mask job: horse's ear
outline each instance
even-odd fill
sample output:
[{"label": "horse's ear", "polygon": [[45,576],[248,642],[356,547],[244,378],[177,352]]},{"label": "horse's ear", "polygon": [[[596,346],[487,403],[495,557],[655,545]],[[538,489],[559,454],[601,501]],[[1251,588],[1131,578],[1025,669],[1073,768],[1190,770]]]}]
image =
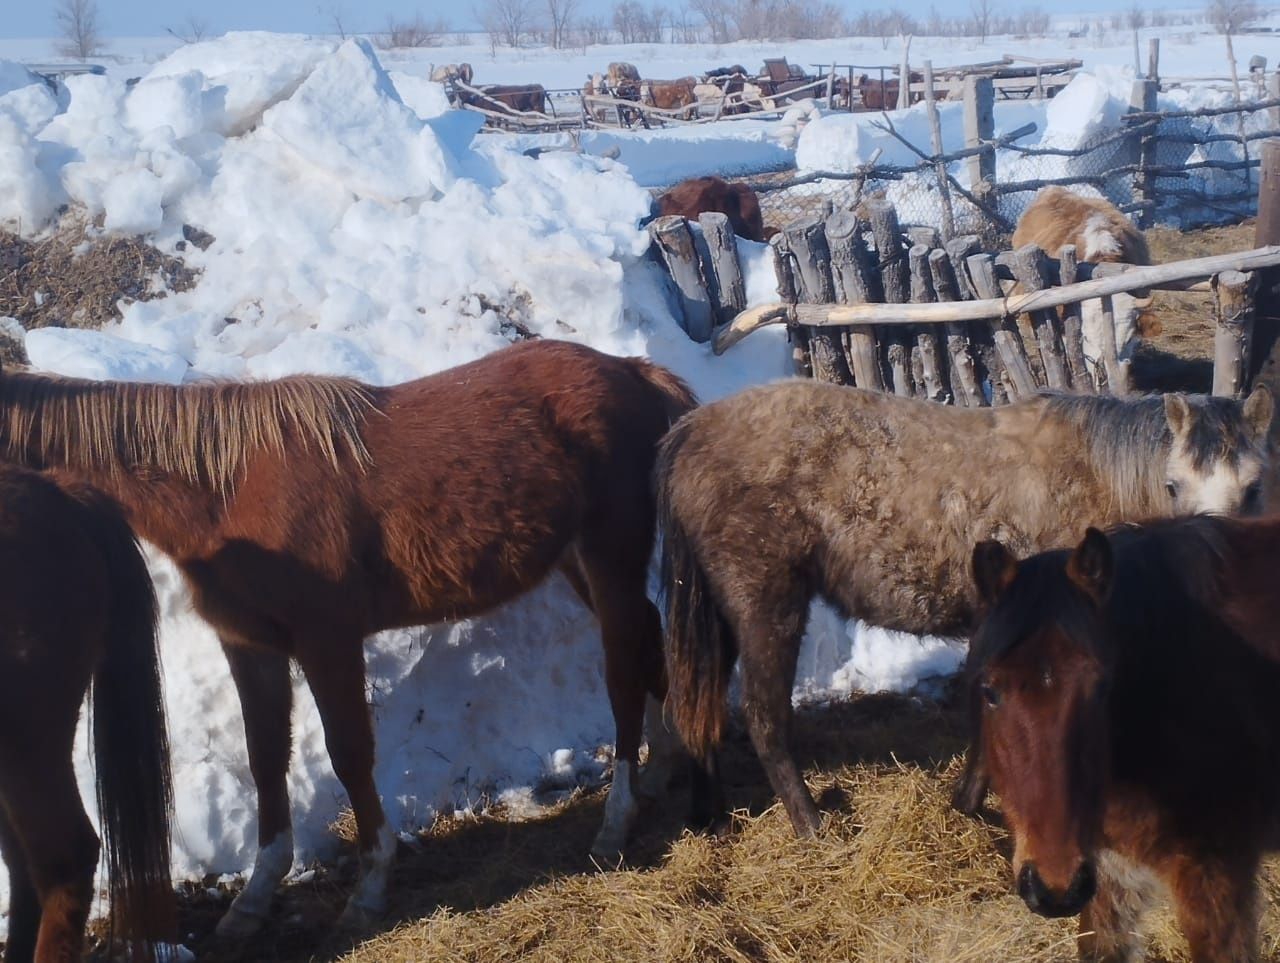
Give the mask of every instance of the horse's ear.
[{"label": "horse's ear", "polygon": [[972,570],[979,597],[984,604],[992,605],[1013,580],[1017,569],[1017,561],[1012,554],[1000,541],[986,540],[975,544],[972,556]]},{"label": "horse's ear", "polygon": [[1072,581],[1099,603],[1105,601],[1110,592],[1114,567],[1112,548],[1107,536],[1096,528],[1089,527],[1083,540],[1074,551],[1067,564],[1067,574]]},{"label": "horse's ear", "polygon": [[1167,422],[1175,438],[1181,438],[1190,430],[1192,422],[1192,415],[1191,406],[1183,395],[1174,393],[1164,395],[1164,405]]},{"label": "horse's ear", "polygon": [[1254,442],[1261,443],[1267,438],[1274,415],[1274,401],[1270,391],[1264,385],[1257,385],[1250,394],[1244,403],[1243,410],[1244,421]]}]

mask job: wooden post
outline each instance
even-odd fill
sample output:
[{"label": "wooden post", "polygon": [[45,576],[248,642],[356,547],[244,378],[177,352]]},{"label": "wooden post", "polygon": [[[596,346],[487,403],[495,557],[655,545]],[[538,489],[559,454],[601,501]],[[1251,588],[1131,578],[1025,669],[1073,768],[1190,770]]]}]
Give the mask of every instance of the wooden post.
[{"label": "wooden post", "polygon": [[[868,216],[876,249],[876,259],[881,277],[884,302],[897,304],[906,303],[909,297],[909,271],[896,210],[888,201],[878,198],[867,201],[864,207]],[[909,332],[896,326],[878,331],[879,340],[885,349],[888,369],[892,377],[894,393],[899,396],[911,396],[913,392],[910,364]]]},{"label": "wooden post", "polygon": [[833,109],[833,102],[835,82],[835,73],[836,67],[834,59],[827,77],[826,96],[826,103],[828,112]]},{"label": "wooden post", "polygon": [[[835,294],[830,267],[830,256],[822,219],[810,218],[789,225],[784,231],[797,273],[797,286],[800,303],[819,304],[831,304],[835,302]],[[829,327],[816,327],[806,331],[814,379],[852,386],[854,382],[843,352],[841,329]]]},{"label": "wooden post", "polygon": [[1115,324],[1113,300],[1111,296],[1105,296],[1100,299],[1101,327],[1101,347],[1103,367],[1107,381],[1107,386],[1111,394],[1121,396],[1129,395],[1129,366],[1119,362],[1115,332]]},{"label": "wooden post", "polygon": [[[831,264],[831,273],[837,301],[844,304],[873,302],[882,300],[870,254],[862,239],[866,224],[850,211],[838,211],[828,218],[825,227]],[[859,387],[880,391],[884,391],[884,382],[878,357],[875,331],[870,325],[854,325],[847,329],[846,349],[855,384]]]},{"label": "wooden post", "polygon": [[[994,83],[992,77],[969,74],[964,79],[964,101],[963,116],[966,148],[980,147],[994,137]],[[970,189],[979,199],[986,200],[995,182],[995,150],[993,146],[988,147],[967,159]]]},{"label": "wooden post", "polygon": [[[992,325],[985,323],[973,323],[964,326],[971,348],[975,379],[982,405],[987,405],[987,399],[982,387],[984,383],[990,385],[992,405],[1004,404],[1009,400],[1004,385],[1005,379],[1002,362],[995,347]],[[947,242],[945,247],[957,284],[960,300],[971,300],[980,297],[969,274],[968,257],[981,250],[981,239],[976,235],[965,235]]]},{"label": "wooden post", "polygon": [[[931,60],[925,60],[924,67],[925,101],[931,129],[931,149],[935,158],[940,158],[944,153],[944,147],[940,119],[934,92],[934,78]],[[945,161],[935,160],[935,167],[942,217],[942,232],[944,242],[949,241],[955,236],[954,214],[951,202],[949,180]]]},{"label": "wooden post", "polygon": [[[1280,65],[1272,72],[1268,79],[1268,99],[1280,99]],[[1280,130],[1280,105],[1268,108],[1268,114],[1271,130]]]},{"label": "wooden post", "polygon": [[1255,274],[1228,270],[1214,277],[1213,282],[1216,310],[1216,327],[1214,349],[1213,395],[1237,398],[1243,397],[1247,380],[1247,364],[1254,326],[1255,290]]},{"label": "wooden post", "polygon": [[[917,330],[913,352],[919,351],[921,364],[920,379],[924,387],[923,396],[932,400],[945,403],[951,395],[937,338],[932,326],[925,325]],[[911,301],[915,303],[931,303],[936,301],[931,272],[928,260],[930,249],[923,245],[914,245],[909,252],[909,267],[911,279]]]},{"label": "wooden post", "polygon": [[910,107],[910,71],[909,60],[910,36],[900,37],[902,44],[902,52],[899,76],[899,87],[897,108],[902,111]]},{"label": "wooden post", "polygon": [[[1065,390],[1070,387],[1058,329],[1059,324],[1056,310],[1049,309],[1033,312],[1032,321],[1044,368],[1047,387],[1057,390]],[[1041,290],[1048,286],[1047,258],[1044,251],[1034,244],[1028,244],[1013,252],[1012,266],[1015,277],[1024,291],[1034,291]]]},{"label": "wooden post", "polygon": [[1157,36],[1149,39],[1148,51],[1149,49],[1148,64],[1148,68],[1146,78],[1157,82],[1157,89],[1159,80],[1159,58],[1160,40]]},{"label": "wooden post", "polygon": [[[774,255],[774,264],[779,300],[787,304],[795,304],[799,300],[794,262],[784,233],[779,233],[769,241]],[[813,373],[807,337],[807,329],[794,325],[788,325],[788,335],[792,348],[793,369],[799,377],[812,377]]]},{"label": "wooden post", "polygon": [[[992,322],[994,343],[1004,370],[1004,385],[1010,401],[1015,401],[1033,397],[1038,389],[1015,326],[1006,318]],[[1003,294],[995,275],[994,260],[990,254],[979,253],[967,257],[967,266],[976,290],[981,298],[1000,298]]]},{"label": "wooden post", "polygon": [[[1143,228],[1151,226],[1156,198],[1155,179],[1150,176],[1149,169],[1155,165],[1156,155],[1156,137],[1157,127],[1152,121],[1143,121],[1141,129],[1136,132],[1135,152],[1137,167],[1134,176],[1133,194],[1135,202],[1146,202],[1138,209],[1138,225]],[[1131,96],[1131,107],[1135,112],[1149,113],[1156,110],[1159,80],[1147,78],[1134,81]]]},{"label": "wooden post", "polygon": [[714,280],[713,303],[716,307],[719,323],[725,323],[746,307],[745,285],[738,255],[736,237],[727,215],[717,212],[705,212],[699,215],[699,223],[706,242],[708,257],[708,280]]},{"label": "wooden post", "polygon": [[[1082,314],[1079,302],[1063,306],[1063,337],[1064,351],[1073,389],[1078,393],[1094,393],[1096,389],[1083,352]],[[1077,251],[1075,245],[1065,245],[1060,249],[1059,272],[1059,284],[1063,286],[1076,283],[1078,276]]]},{"label": "wooden post", "polygon": [[683,328],[696,343],[710,340],[713,318],[712,304],[701,271],[692,233],[683,217],[670,215],[657,218],[650,224],[650,233],[669,274],[675,283],[680,295],[681,319]]},{"label": "wooden post", "polygon": [[[947,353],[952,391],[957,406],[974,408],[983,406],[985,400],[977,380],[967,332],[963,324],[949,323],[945,326],[947,345]],[[958,301],[960,297],[957,281],[948,253],[940,248],[929,252],[928,262],[936,297],[939,302]]]}]

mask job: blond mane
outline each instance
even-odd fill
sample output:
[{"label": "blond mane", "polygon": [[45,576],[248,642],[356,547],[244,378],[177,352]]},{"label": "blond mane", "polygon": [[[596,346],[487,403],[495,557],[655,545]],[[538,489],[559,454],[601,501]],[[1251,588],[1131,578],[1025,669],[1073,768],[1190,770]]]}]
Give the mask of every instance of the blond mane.
[{"label": "blond mane", "polygon": [[336,471],[366,468],[371,460],[360,433],[368,415],[376,409],[370,388],[352,379],[298,376],[263,382],[214,382],[177,386],[141,383],[96,382],[6,372],[0,379],[0,430],[4,431],[0,444],[8,458],[40,467],[86,468],[114,473],[151,468],[224,493],[231,492],[249,458],[257,452],[289,453],[290,448],[319,453]]}]

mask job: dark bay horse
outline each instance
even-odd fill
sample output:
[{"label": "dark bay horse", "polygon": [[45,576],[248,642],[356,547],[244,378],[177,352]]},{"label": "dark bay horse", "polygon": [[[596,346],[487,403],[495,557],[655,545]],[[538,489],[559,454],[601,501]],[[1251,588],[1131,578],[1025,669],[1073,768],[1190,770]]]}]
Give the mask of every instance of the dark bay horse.
[{"label": "dark bay horse", "polygon": [[387,822],[372,777],[374,741],[366,695],[362,639],[377,630],[473,617],[529,590],[559,569],[602,624],[607,688],[617,728],[615,777],[594,853],[615,859],[637,807],[631,788],[641,740],[646,694],[664,696],[659,615],[645,592],[656,521],[650,478],[659,438],[696,400],[679,378],[641,359],[615,358],[569,342],[528,341],[436,375],[385,389],[337,378],[296,377],[261,383],[213,383],[173,386],[86,382],[7,373],[0,377],[0,445],[11,460],[59,469],[102,488],[119,500],[138,533],[174,559],[191,587],[195,608],[218,632],[240,696],[258,802],[260,848],[252,876],[219,927],[225,937],[247,936],[267,918],[272,894],[294,859],[286,776],[291,747],[289,658],[298,662],[317,702],[334,771],[348,793],[357,822],[361,872],[342,925],[358,926],[382,910],[396,836]]},{"label": "dark bay horse", "polygon": [[1146,900],[1163,889],[1171,898],[1195,963],[1253,960],[1257,953],[1257,873],[1263,852],[1280,847],[1280,531],[1280,519],[1242,520],[1199,516],[1104,534],[1091,528],[1076,549],[1055,551],[1019,561],[999,542],[981,543],[973,554],[974,578],[989,610],[974,638],[968,672],[982,715],[983,758],[1015,841],[1013,868],[1019,893],[1030,909],[1047,916],[1080,915],[1080,951],[1084,960],[1141,960],[1140,917]]},{"label": "dark bay horse", "polygon": [[[100,850],[105,849],[114,934],[130,939],[134,958],[150,958],[148,939],[171,938],[176,927],[169,871],[171,794],[168,747],[157,653],[156,606],[151,579],[140,549],[119,509],[98,493],[77,485],[60,486],[46,477],[12,466],[0,466],[0,847],[9,872],[10,897],[6,962],[63,963],[81,958]],[[92,690],[92,742],[102,834],[101,845],[81,801],[73,765],[73,746],[81,705]]]},{"label": "dark bay horse", "polygon": [[[667,626],[668,706],[685,743],[706,766],[695,775],[694,822],[715,822],[723,812],[713,760],[726,721],[726,691],[734,662],[740,660],[744,714],[755,748],[799,835],[816,831],[820,817],[788,746],[796,662],[812,599],[821,595],[844,613],[882,626],[914,633],[964,635],[972,624],[975,600],[969,573],[971,545],[995,536],[1024,551],[1056,547],[1072,527],[1203,510],[1229,513],[1259,510],[1273,404],[1269,393],[1257,391],[1245,402],[1178,395],[1130,400],[1101,396],[1042,396],[1017,405],[972,410],[796,379],[751,390],[695,410],[681,420],[663,442],[657,474]],[[980,771],[971,767],[970,786],[983,789]]]}]

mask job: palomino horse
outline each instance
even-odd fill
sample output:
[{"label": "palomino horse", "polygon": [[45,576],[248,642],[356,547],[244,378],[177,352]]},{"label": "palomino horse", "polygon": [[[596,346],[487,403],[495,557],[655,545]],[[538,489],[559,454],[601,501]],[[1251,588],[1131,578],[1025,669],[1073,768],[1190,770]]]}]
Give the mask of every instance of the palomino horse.
[{"label": "palomino horse", "polygon": [[361,871],[342,925],[357,926],[384,909],[386,882],[395,842],[372,779],[374,743],[364,684],[363,638],[377,630],[471,617],[526,592],[559,568],[595,613],[602,627],[607,687],[617,727],[617,767],[595,853],[615,859],[637,807],[632,792],[647,693],[663,696],[660,622],[645,589],[656,521],[650,478],[658,441],[672,421],[696,404],[688,388],[670,373],[641,359],[619,359],[568,342],[527,341],[441,374],[383,389],[339,378],[296,377],[261,383],[212,383],[181,386],[99,383],[9,373],[0,378],[0,443],[10,459],[67,471],[115,495],[140,535],[174,558],[192,589],[195,609],[218,630],[240,696],[258,802],[260,848],[251,879],[219,926],[223,936],[240,937],[259,927],[293,856],[286,774],[290,750],[290,656],[298,662],[316,700],[333,769],[349,794],[357,824]]},{"label": "palomino horse", "polygon": [[1092,528],[1075,550],[1046,553],[1019,562],[998,542],[981,543],[972,556],[975,580],[989,612],[974,637],[969,667],[971,690],[981,708],[983,756],[1015,842],[1013,868],[1019,893],[1030,908],[1046,917],[1080,914],[1080,956],[1092,960],[1141,960],[1140,918],[1146,899],[1163,888],[1170,895],[1195,963],[1257,959],[1257,873],[1264,850],[1276,848],[1280,823],[1280,602],[1274,574],[1280,566],[1280,520],[1231,520],[1201,516],[1104,534]]},{"label": "palomino horse", "polygon": [[60,487],[48,478],[13,466],[0,466],[0,755],[0,847],[9,871],[10,895],[7,962],[63,963],[81,958],[100,846],[79,795],[73,765],[73,745],[81,704],[92,687],[92,741],[102,835],[116,933],[130,939],[135,957],[150,957],[148,939],[171,937],[176,927],[169,867],[171,797],[168,748],[157,651],[155,597],[145,560],[119,508],[85,486]]},{"label": "palomino horse", "polygon": [[[791,696],[798,653],[812,598],[822,596],[847,614],[885,627],[916,633],[963,634],[975,614],[968,559],[973,542],[994,535],[1026,551],[1057,546],[1068,528],[1096,520],[1104,524],[1183,512],[1257,510],[1273,407],[1270,395],[1260,389],[1246,401],[1179,396],[1125,400],[1107,396],[1043,396],[1005,408],[965,409],[798,379],[758,388],[695,410],[681,420],[663,442],[657,472],[667,619],[668,704],[686,744],[706,767],[696,772],[694,821],[715,821],[722,812],[713,756],[726,722],[725,696],[733,663],[740,658],[744,713],[756,750],[799,835],[816,831],[820,817],[790,751]],[[983,786],[977,770],[970,781],[975,790]]]}]

